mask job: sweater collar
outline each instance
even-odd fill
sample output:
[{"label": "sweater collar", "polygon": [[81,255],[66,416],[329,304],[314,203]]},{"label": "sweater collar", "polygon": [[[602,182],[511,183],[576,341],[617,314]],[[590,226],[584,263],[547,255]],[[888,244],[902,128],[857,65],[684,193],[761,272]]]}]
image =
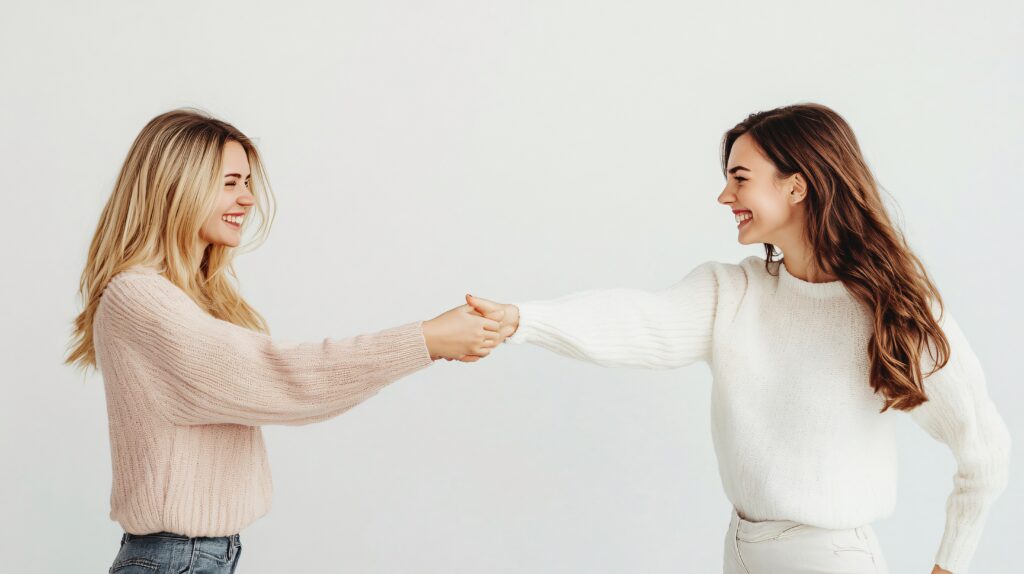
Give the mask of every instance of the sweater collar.
[{"label": "sweater collar", "polygon": [[845,284],[840,280],[825,282],[813,283],[798,278],[790,274],[785,266],[784,259],[779,261],[778,271],[780,287],[787,290],[800,293],[807,296],[820,299],[828,299],[842,297],[849,294]]}]

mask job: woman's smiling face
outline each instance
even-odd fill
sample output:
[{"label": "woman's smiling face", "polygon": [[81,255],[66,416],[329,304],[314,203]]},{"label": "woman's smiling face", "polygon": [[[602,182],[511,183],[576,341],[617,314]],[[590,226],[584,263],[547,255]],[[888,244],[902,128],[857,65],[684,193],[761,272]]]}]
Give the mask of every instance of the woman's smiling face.
[{"label": "woman's smiling face", "polygon": [[803,197],[802,178],[798,173],[780,181],[775,167],[762,153],[750,134],[744,134],[735,140],[729,154],[726,170],[727,180],[725,188],[718,198],[718,202],[730,207],[736,216],[750,217],[738,222],[739,243],[744,244],[769,243],[776,245],[787,245],[793,237],[800,237],[803,227],[803,215],[801,201]]},{"label": "woman's smiling face", "polygon": [[[216,209],[200,230],[200,237],[203,249],[210,244],[237,247],[240,243],[242,222],[255,200],[254,196],[249,189],[250,173],[248,158],[242,145],[236,141],[231,140],[226,143],[222,153],[223,181]],[[225,218],[235,220],[229,222]]]}]

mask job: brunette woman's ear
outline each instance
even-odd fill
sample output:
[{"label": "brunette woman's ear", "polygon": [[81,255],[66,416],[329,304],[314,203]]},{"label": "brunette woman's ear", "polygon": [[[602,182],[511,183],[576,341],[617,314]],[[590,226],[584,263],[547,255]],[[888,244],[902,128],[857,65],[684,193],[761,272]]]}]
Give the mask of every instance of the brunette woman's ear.
[{"label": "brunette woman's ear", "polygon": [[791,176],[792,181],[789,193],[795,202],[797,203],[803,200],[806,196],[807,187],[806,186],[806,181],[801,173],[797,172]]}]

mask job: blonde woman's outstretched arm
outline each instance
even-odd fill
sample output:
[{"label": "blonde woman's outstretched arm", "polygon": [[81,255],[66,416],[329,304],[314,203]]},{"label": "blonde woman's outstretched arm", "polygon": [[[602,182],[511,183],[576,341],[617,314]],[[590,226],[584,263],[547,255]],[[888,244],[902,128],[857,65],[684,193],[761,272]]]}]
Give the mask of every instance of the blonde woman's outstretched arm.
[{"label": "blonde woman's outstretched arm", "polygon": [[497,342],[498,322],[480,316],[466,304],[427,321],[415,321],[385,330],[340,339],[328,338],[313,342],[284,341],[211,316],[168,279],[149,269],[126,271],[115,276],[104,289],[94,325],[97,354],[104,377],[130,387],[130,392],[174,425],[194,425],[226,423],[254,426],[266,424],[306,424],[335,416],[359,404],[391,382],[428,366],[437,358],[470,360],[487,355]]}]

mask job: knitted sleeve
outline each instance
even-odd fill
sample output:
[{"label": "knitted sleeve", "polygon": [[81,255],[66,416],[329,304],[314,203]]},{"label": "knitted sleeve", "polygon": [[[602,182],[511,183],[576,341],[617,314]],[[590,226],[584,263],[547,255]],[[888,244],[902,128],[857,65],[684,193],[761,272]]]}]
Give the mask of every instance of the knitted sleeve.
[{"label": "knitted sleeve", "polygon": [[654,369],[666,369],[684,366],[700,360],[707,362],[710,358],[712,335],[718,297],[718,279],[714,271],[714,261],[708,261],[697,266],[671,286],[656,290],[621,288],[587,290],[549,300],[514,303],[519,309],[519,325],[516,332],[505,341],[516,344],[529,342],[562,355],[608,367],[638,367]]},{"label": "knitted sleeve", "polygon": [[[950,344],[950,358],[945,367],[924,379],[924,388],[929,400],[910,412],[912,419],[935,439],[949,446],[956,461],[957,470],[953,476],[953,488],[946,502],[946,524],[935,561],[940,567],[956,574],[966,574],[992,503],[1007,487],[1011,441],[1009,431],[986,390],[986,378],[979,361],[955,319],[946,309],[940,324]],[[927,375],[934,362],[926,350],[922,374]]]},{"label": "knitted sleeve", "polygon": [[377,332],[343,339],[326,338],[316,342],[286,342],[208,315],[183,291],[157,272],[122,272],[112,278],[102,294],[94,328],[103,332],[96,337],[97,344],[112,345],[112,353],[128,358],[120,364],[131,366],[123,376],[135,377],[171,423],[182,425],[230,423],[254,426],[268,424],[294,425],[320,421],[338,415],[367,399],[388,383],[432,364],[419,321]]}]

